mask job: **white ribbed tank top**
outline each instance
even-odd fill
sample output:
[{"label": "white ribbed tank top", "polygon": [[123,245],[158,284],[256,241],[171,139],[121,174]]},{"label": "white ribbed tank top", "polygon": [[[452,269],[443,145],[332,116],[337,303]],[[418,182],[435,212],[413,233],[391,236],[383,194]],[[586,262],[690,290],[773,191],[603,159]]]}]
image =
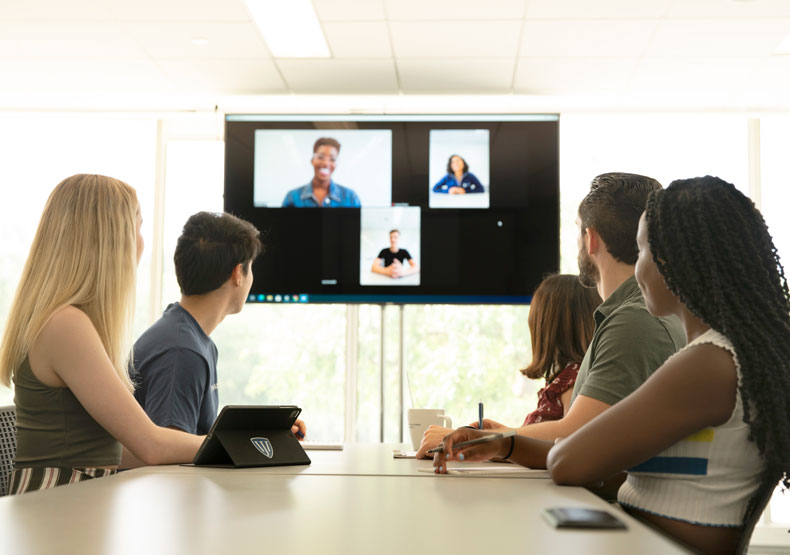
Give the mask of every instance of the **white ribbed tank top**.
[{"label": "white ribbed tank top", "polygon": [[[621,504],[673,519],[711,526],[740,526],[749,500],[758,487],[764,464],[755,443],[748,440],[749,428],[743,421],[743,406],[739,387],[736,394],[735,406],[730,418],[722,425],[701,430],[630,470],[626,480],[618,492],[618,500]],[[678,352],[700,344],[713,344],[732,353],[740,386],[742,378],[740,364],[732,344],[723,334],[710,329]]]}]

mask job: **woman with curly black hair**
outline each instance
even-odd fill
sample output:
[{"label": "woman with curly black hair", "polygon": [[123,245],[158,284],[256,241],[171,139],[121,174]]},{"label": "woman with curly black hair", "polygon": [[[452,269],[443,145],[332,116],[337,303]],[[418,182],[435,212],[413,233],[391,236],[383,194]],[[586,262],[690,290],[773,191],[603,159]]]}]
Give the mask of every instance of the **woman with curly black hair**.
[{"label": "woman with curly black hair", "polygon": [[[486,444],[486,450],[458,450],[452,456],[475,460],[510,454],[509,459],[529,467],[531,460],[548,455],[547,466],[555,483],[577,485],[594,484],[626,469],[628,476],[617,496],[624,508],[704,553],[733,553],[741,537],[746,520],[753,516],[761,494],[779,483],[790,486],[790,294],[781,264],[763,218],[752,202],[732,185],[712,176],[674,181],[667,189],[652,193],[639,225],[636,277],[651,314],[660,315],[676,314],[682,321],[689,344],[665,362],[637,391],[555,446],[523,437]],[[445,452],[451,452],[451,443],[466,439],[454,434],[445,440]]]}]

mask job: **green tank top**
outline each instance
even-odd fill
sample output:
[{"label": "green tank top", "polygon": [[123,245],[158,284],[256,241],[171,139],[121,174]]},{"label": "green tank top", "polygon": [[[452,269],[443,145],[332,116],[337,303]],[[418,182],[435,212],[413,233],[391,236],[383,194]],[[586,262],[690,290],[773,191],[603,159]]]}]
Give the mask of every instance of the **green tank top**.
[{"label": "green tank top", "polygon": [[121,460],[122,445],[92,418],[69,389],[45,385],[36,378],[26,358],[14,374],[17,439],[16,468],[37,467],[67,467],[75,468],[119,465]]}]

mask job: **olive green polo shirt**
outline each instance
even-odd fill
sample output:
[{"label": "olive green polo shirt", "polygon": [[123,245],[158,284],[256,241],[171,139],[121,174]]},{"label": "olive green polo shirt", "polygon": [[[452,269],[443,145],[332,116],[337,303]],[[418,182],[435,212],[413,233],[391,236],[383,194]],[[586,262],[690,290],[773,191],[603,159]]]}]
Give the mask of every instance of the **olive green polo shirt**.
[{"label": "olive green polo shirt", "polygon": [[632,276],[620,285],[595,311],[596,328],[591,342],[581,364],[572,397],[572,403],[579,394],[590,397],[610,405],[614,405],[638,388],[667,358],[686,344],[685,333],[679,319],[675,316],[658,318],[649,313],[635,278]]}]

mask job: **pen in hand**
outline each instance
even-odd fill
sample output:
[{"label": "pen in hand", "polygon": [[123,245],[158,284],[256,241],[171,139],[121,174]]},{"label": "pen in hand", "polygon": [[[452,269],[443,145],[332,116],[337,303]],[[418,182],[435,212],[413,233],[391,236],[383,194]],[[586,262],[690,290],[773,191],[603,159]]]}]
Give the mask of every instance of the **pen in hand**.
[{"label": "pen in hand", "polygon": [[[515,436],[515,430],[509,429],[502,432],[494,432],[483,435],[470,440],[454,444],[452,447],[454,451],[460,449],[471,446],[513,436]],[[443,443],[432,449],[427,451],[428,454],[440,453],[444,453],[444,445]]]},{"label": "pen in hand", "polygon": [[478,406],[479,410],[479,412],[478,429],[482,430],[483,428],[483,417],[484,411],[482,402],[479,402]]}]

